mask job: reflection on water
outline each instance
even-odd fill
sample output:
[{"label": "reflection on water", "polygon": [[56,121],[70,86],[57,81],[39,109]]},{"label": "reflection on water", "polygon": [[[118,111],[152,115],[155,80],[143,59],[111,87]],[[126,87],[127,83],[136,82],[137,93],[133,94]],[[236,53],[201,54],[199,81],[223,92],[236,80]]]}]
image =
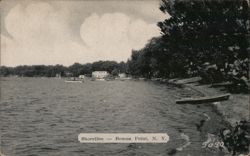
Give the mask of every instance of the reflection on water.
[{"label": "reflection on water", "polygon": [[[0,115],[1,143],[2,153],[12,156],[43,155],[61,156],[66,155],[76,156],[80,155],[129,156],[133,155],[142,156],[164,156],[172,150],[185,145],[186,143],[182,136],[188,136],[190,144],[172,155],[222,155],[219,153],[211,153],[201,148],[202,144],[206,139],[207,132],[214,133],[220,125],[221,120],[219,116],[211,111],[211,107],[208,105],[197,106],[193,105],[175,105],[175,98],[194,96],[199,96],[199,93],[186,89],[176,88],[169,86],[148,81],[88,81],[82,84],[74,83],[65,83],[62,79],[44,78],[3,78],[1,82],[1,100]],[[145,132],[162,133],[167,133],[170,137],[170,141],[166,144],[80,144],[77,139],[79,133],[88,133],[86,132],[113,133],[117,132],[124,133],[141,133]],[[203,131],[197,131],[197,124],[202,120],[206,120],[207,118],[204,113],[212,118],[203,128]]]}]

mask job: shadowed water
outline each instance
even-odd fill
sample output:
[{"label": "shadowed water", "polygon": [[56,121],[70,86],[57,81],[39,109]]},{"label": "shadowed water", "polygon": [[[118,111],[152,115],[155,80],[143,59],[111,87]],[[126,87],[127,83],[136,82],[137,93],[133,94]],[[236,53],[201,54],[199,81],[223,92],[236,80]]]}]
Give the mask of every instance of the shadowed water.
[{"label": "shadowed water", "polygon": [[[8,156],[26,156],[31,155],[76,156],[80,155],[103,156],[163,156],[170,154],[172,150],[186,144],[182,134],[183,133],[189,137],[191,144],[182,150],[171,154],[182,156],[193,155],[197,156],[206,155],[223,155],[220,153],[213,153],[201,148],[202,144],[206,139],[207,132],[214,133],[217,129],[221,127],[221,118],[215,113],[213,113],[212,108],[208,105],[197,106],[193,105],[178,105],[174,103],[177,98],[193,96],[200,96],[200,94],[191,90],[173,87],[148,81],[87,81],[84,83],[65,83],[62,79],[46,78],[1,78],[1,85],[0,122],[1,134],[1,152]],[[170,141],[166,144],[80,144],[77,139],[79,133],[88,133],[86,132],[111,133],[141,133],[145,132],[154,133],[167,133],[170,137]],[[211,120],[201,127],[201,131],[197,130],[197,125],[202,120],[207,118],[204,113],[210,116]]]}]

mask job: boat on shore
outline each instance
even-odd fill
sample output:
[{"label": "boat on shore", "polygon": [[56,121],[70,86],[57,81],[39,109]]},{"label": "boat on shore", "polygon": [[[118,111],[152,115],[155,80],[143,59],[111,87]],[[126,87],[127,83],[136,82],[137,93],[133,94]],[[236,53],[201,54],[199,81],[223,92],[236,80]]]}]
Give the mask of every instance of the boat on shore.
[{"label": "boat on shore", "polygon": [[203,79],[200,77],[193,77],[191,78],[184,79],[178,80],[175,82],[179,84],[184,84],[195,83],[200,81]]},{"label": "boat on shore", "polygon": [[224,87],[231,86],[234,84],[231,82],[224,82],[220,83],[214,83],[210,86],[213,87]]},{"label": "boat on shore", "polygon": [[230,96],[230,94],[222,94],[224,95],[214,96],[205,97],[195,98],[186,98],[178,100],[176,100],[176,103],[179,104],[199,104],[213,102],[228,100]]}]

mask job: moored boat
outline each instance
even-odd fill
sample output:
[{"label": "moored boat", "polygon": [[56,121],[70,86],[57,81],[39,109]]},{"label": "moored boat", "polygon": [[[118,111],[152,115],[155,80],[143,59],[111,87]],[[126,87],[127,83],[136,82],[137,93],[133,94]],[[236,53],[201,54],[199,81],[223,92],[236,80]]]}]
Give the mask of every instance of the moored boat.
[{"label": "moored boat", "polygon": [[222,94],[224,95],[214,96],[205,97],[195,98],[188,98],[177,100],[176,101],[177,104],[199,104],[213,102],[228,100],[230,96],[230,94]]},{"label": "moored boat", "polygon": [[73,77],[74,78],[66,79],[65,82],[68,83],[83,83],[84,81],[85,80],[81,79]]},{"label": "moored boat", "polygon": [[103,78],[97,78],[94,80],[99,81],[105,81],[105,79]]},{"label": "moored boat", "polygon": [[83,83],[85,81],[79,80],[65,80],[66,83]]}]

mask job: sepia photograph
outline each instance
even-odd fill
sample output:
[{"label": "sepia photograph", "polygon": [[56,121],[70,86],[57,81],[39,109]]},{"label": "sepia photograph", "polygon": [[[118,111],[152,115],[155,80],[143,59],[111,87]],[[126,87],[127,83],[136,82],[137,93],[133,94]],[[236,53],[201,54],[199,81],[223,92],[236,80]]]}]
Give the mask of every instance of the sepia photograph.
[{"label": "sepia photograph", "polygon": [[250,75],[249,71],[250,63],[250,0],[245,0],[0,0],[0,39],[1,43],[0,50],[0,156],[250,156]]}]

